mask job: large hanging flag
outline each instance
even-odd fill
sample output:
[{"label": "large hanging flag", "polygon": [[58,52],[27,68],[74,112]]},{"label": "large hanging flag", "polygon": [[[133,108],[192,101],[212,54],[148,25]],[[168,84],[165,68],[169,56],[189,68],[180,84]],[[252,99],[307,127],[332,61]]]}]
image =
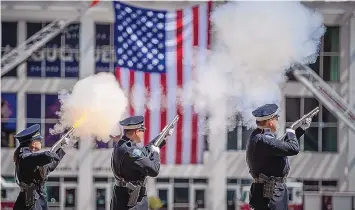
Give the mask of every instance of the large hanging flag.
[{"label": "large hanging flag", "polygon": [[[193,50],[197,47],[201,49],[207,49],[210,42],[210,23],[209,19],[211,8],[211,2],[202,2],[194,6],[175,11],[164,11],[141,8],[120,2],[114,2],[115,17],[114,34],[115,51],[117,60],[115,73],[120,84],[129,94],[131,103],[129,115],[144,115],[146,129],[144,140],[145,145],[151,140],[178,114],[180,118],[176,126],[174,135],[170,137],[166,145],[161,152],[161,160],[163,164],[188,164],[201,163],[205,144],[202,129],[205,118],[195,113],[192,106],[180,105],[176,103],[179,88],[184,88],[193,75]],[[151,108],[146,105],[140,107],[133,104],[141,104],[141,100],[151,100],[146,102]],[[144,91],[132,91],[135,87],[143,87]],[[150,93],[149,99],[145,99],[144,95],[145,91]],[[202,52],[195,57],[204,56]]]}]

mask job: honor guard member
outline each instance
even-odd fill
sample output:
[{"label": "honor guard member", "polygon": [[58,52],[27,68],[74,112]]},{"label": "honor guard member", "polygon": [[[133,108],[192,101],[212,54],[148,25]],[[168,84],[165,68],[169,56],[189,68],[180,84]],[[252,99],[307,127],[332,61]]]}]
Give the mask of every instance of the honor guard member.
[{"label": "honor guard member", "polygon": [[[36,124],[30,127],[29,127],[15,135],[15,137],[19,142],[19,147],[14,151],[15,173],[16,183],[19,185],[21,190],[14,205],[14,210],[48,210],[44,185],[50,172],[52,172],[57,166],[65,154],[65,152],[61,149],[57,150],[57,152],[52,152],[48,151],[40,152],[41,148],[41,142],[43,138],[40,133],[40,125]],[[62,145],[68,144],[69,139],[66,139]]]},{"label": "honor guard member", "polygon": [[287,156],[293,156],[299,154],[299,144],[297,139],[303,135],[305,131],[310,125],[312,119],[306,119],[302,126],[295,130],[289,128],[287,129],[285,138],[281,140],[276,138],[276,133],[278,125],[278,106],[275,104],[266,104],[251,112],[256,119],[257,128],[252,133],[247,145],[246,158],[250,173],[253,178],[253,183],[250,190],[250,206],[256,210],[288,210],[288,196],[286,184],[285,184],[290,168]]},{"label": "honor guard member", "polygon": [[[141,149],[137,144],[143,140],[145,128],[144,125],[144,116],[132,116],[120,122],[123,128],[123,135],[114,148],[111,161],[111,166],[115,179],[116,179],[111,202],[111,210],[126,210],[130,209],[139,210],[148,210],[148,204],[145,185],[146,179],[147,176],[154,177],[158,176],[160,168],[160,149],[165,143],[157,147],[150,143]],[[172,135],[170,131],[168,135]]]}]

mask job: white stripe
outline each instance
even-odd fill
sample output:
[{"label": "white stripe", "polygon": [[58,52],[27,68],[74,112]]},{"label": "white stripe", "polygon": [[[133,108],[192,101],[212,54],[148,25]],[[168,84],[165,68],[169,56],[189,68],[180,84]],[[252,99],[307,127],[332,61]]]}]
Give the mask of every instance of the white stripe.
[{"label": "white stripe", "polygon": [[[169,122],[173,120],[176,114],[176,88],[177,84],[176,79],[176,43],[175,44],[168,48],[166,48],[166,65],[167,87],[167,113],[168,119],[167,121]],[[166,153],[166,163],[169,164],[175,164],[176,144],[176,131],[169,139],[166,146],[167,146]],[[175,31],[169,31],[167,27],[166,30],[166,40],[175,40],[175,43],[176,41],[176,36]],[[171,23],[177,24],[176,23],[176,21],[171,21],[167,19]]]},{"label": "white stripe", "polygon": [[135,111],[134,115],[140,115],[144,116],[145,106],[144,108],[145,102],[145,92],[146,92],[144,84],[144,72],[142,71],[135,71],[135,78],[133,92],[133,106]]},{"label": "white stripe", "polygon": [[[120,67],[120,83],[128,100],[129,96],[129,91],[130,77],[129,70],[125,68]],[[129,106],[127,108],[126,112],[123,116],[123,118],[125,118],[129,116],[131,114],[129,113],[130,107],[130,103]]]},{"label": "white stripe", "polygon": [[[209,18],[207,14],[208,10],[208,3],[205,3],[200,5],[199,12],[199,48],[202,49],[207,49],[208,41],[208,18]],[[205,145],[204,138],[204,133],[205,115],[204,113],[200,113],[198,114],[198,118],[197,149],[197,163],[202,163],[203,161],[203,157],[204,143]],[[205,50],[202,50],[199,55],[200,57],[199,59],[201,62],[205,55]]]},{"label": "white stripe", "polygon": [[150,141],[157,136],[160,132],[160,114],[161,116],[160,109],[161,96],[160,77],[161,77],[159,73],[151,73],[150,76],[150,93],[151,95],[150,100],[148,106],[150,110],[150,137],[149,141]]},{"label": "white stripe", "polygon": [[[192,61],[193,39],[193,24],[186,24],[183,21],[184,29],[183,34],[190,34],[190,36],[184,36],[183,41],[183,89],[183,100],[187,99],[188,96],[186,91],[188,91],[186,87],[191,80],[191,73],[192,69],[191,67]],[[192,111],[191,107],[188,102],[184,107],[183,117],[182,136],[182,164],[187,164],[191,163],[191,158],[192,126]],[[192,16],[193,12],[191,8],[184,10],[184,15],[188,16]],[[184,20],[188,20],[185,17]],[[190,17],[190,22],[192,19]]]}]

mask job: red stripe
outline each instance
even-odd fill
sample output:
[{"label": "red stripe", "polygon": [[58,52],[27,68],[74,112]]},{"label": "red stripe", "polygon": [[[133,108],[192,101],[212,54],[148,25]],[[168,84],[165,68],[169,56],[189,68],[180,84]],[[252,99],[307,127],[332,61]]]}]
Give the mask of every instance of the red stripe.
[{"label": "red stripe", "polygon": [[135,112],[133,105],[133,99],[134,101],[133,94],[133,89],[135,81],[135,72],[134,70],[130,70],[129,75],[130,79],[129,77],[129,98],[130,106],[129,110],[130,116],[134,116]]},{"label": "red stripe", "polygon": [[207,14],[208,12],[207,16],[208,14],[207,18],[208,16],[208,29],[207,40],[208,46],[207,44],[208,49],[210,49],[211,41],[211,25],[210,16],[212,9],[212,3],[214,2],[210,1],[208,3],[208,9]]},{"label": "red stripe", "polygon": [[[166,87],[167,87],[166,74],[161,74],[160,79],[161,93],[161,97],[160,116],[160,130],[163,130],[167,123],[167,112],[165,106],[167,104],[167,100],[166,98],[167,94]],[[164,146],[161,150],[160,156],[161,158],[161,162],[162,164],[166,164],[166,150],[167,146]]]},{"label": "red stripe", "polygon": [[119,83],[121,88],[122,88],[121,80],[121,76],[120,72],[121,72],[119,67],[116,67],[115,71],[115,75],[116,79]]},{"label": "red stripe", "polygon": [[[191,156],[190,154],[191,159],[190,163],[194,164],[195,163],[197,162],[197,147],[198,141],[197,143],[198,131],[198,116],[193,107],[192,108],[192,120],[191,127],[192,125],[191,134]],[[198,46],[199,44],[199,7],[195,7],[194,9],[193,7],[193,46]],[[195,73],[195,68],[193,68],[192,71],[192,76],[195,77],[194,71]]]},{"label": "red stripe", "polygon": [[148,104],[146,100],[149,100],[150,90],[150,74],[151,73],[148,72],[144,73],[144,80],[145,90],[148,95],[145,95],[145,98],[141,100],[145,100],[145,111],[144,118],[146,130],[144,136],[144,145],[148,144],[151,139],[150,138],[150,115],[151,111],[149,109]]},{"label": "red stripe", "polygon": [[[176,56],[177,66],[176,71],[177,69],[177,86],[178,88],[182,88],[183,82],[183,11],[177,11],[177,16],[176,20],[177,24],[176,34],[177,42]],[[180,119],[177,123],[176,132],[176,150],[175,163],[177,164],[181,164],[182,160],[182,134],[183,120],[184,122],[182,108],[180,105],[177,105],[177,115],[178,113]]]}]

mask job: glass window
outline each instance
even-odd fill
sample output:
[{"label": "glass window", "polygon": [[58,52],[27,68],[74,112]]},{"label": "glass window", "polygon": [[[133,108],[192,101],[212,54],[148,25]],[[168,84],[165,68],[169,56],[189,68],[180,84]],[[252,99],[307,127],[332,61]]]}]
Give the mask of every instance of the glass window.
[{"label": "glass window", "polygon": [[106,189],[100,188],[102,189],[96,189],[96,210],[106,210]]},{"label": "glass window", "polygon": [[45,97],[45,105],[46,109],[45,118],[55,119],[59,118],[58,117],[56,113],[60,110],[60,103],[58,99],[58,95],[50,94],[46,94]]},{"label": "glass window", "polygon": [[16,134],[17,124],[17,94],[15,93],[1,93],[1,147],[14,147],[16,146],[16,142],[14,136]]},{"label": "glass window", "polygon": [[168,190],[164,189],[159,189],[158,192],[158,196],[160,199],[163,205],[162,208],[167,209],[168,209],[168,203],[169,205],[168,196]]},{"label": "glass window", "polygon": [[[2,22],[1,24],[2,30],[1,35],[1,54],[2,56],[6,54],[16,47],[17,45],[17,37],[18,39],[17,26],[18,28],[17,22]],[[12,69],[4,75],[4,77],[8,76],[17,77],[17,67],[19,66],[16,66],[16,67]]]},{"label": "glass window", "polygon": [[337,127],[326,127],[322,128],[322,151],[329,152],[337,152],[337,147],[338,131]]},{"label": "glass window", "polygon": [[238,148],[237,149],[238,141],[238,131],[239,127],[238,126],[236,127],[231,131],[228,131],[227,138],[227,150],[237,150]]},{"label": "glass window", "polygon": [[41,117],[41,94],[27,94],[26,97],[26,118],[35,118],[40,119]]},{"label": "glass window", "polygon": [[[66,30],[58,35],[53,39],[46,44],[46,47],[32,54],[30,58],[27,61],[27,75],[30,77],[61,77],[78,78],[79,74],[79,42],[80,26],[78,23],[74,23],[67,26]],[[27,23],[27,33],[28,37],[29,37],[39,31],[49,23]]]},{"label": "glass window", "polygon": [[307,151],[318,151],[318,127],[310,127],[305,131],[304,138],[304,150]]},{"label": "glass window", "polygon": [[48,202],[51,203],[59,203],[60,199],[59,201],[60,195],[59,197],[60,193],[60,187],[58,186],[50,186],[46,185],[47,199]]},{"label": "glass window", "polygon": [[303,185],[304,191],[319,191],[319,181],[303,181],[304,187]]},{"label": "glass window", "polygon": [[184,204],[188,204],[189,202],[189,188],[187,187],[174,187],[174,203],[179,204],[177,203]]},{"label": "glass window", "polygon": [[227,210],[235,210],[235,208],[236,194],[235,190],[227,190]]},{"label": "glass window", "polygon": [[195,208],[205,208],[205,190],[195,190]]},{"label": "glass window", "polygon": [[338,26],[328,26],[324,35],[324,52],[339,52],[340,34],[340,27]]},{"label": "glass window", "polygon": [[322,106],[322,121],[326,123],[337,123],[337,118],[329,111],[328,110],[325,106]]},{"label": "glass window", "polygon": [[28,127],[35,124],[41,124],[41,131],[44,138],[44,146],[49,147],[54,146],[52,145],[60,139],[60,135],[52,135],[50,131],[54,126],[57,122],[58,117],[56,112],[60,110],[60,103],[56,94],[45,94],[27,93],[26,96],[26,103],[27,110],[26,108],[27,126]]},{"label": "glass window", "polygon": [[111,73],[114,69],[115,63],[115,56],[113,40],[113,24],[96,24],[95,27],[96,34],[95,45],[95,72],[107,72],[111,71]]},{"label": "glass window", "polygon": [[[65,207],[74,207],[76,206],[76,189],[72,188],[70,189],[65,189]],[[72,208],[74,209],[76,208]]]},{"label": "glass window", "polygon": [[326,81],[338,81],[339,79],[339,65],[340,63],[339,56],[323,56],[323,79]]},{"label": "glass window", "polygon": [[286,122],[294,122],[300,119],[300,114],[301,110],[300,103],[300,98],[286,97],[285,101],[286,105]]}]

